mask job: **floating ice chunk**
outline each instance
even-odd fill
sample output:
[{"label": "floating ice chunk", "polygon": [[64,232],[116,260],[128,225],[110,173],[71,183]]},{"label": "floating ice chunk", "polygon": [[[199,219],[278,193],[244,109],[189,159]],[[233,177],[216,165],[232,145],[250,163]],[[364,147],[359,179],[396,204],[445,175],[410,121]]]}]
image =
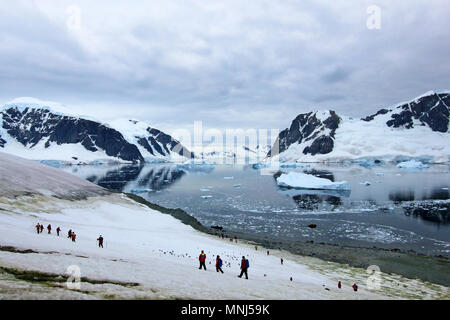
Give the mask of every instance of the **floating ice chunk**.
[{"label": "floating ice chunk", "polygon": [[134,194],[138,194],[150,192],[154,191],[151,189],[131,189],[130,192]]},{"label": "floating ice chunk", "polygon": [[208,192],[211,190],[206,188],[201,188],[200,191],[203,192]]},{"label": "floating ice chunk", "polygon": [[265,163],[254,163],[256,164],[252,164],[252,168],[254,169],[258,169],[265,168],[269,166],[269,164]]},{"label": "floating ice chunk", "polygon": [[201,198],[206,199],[212,198],[212,196],[210,195],[204,195],[202,196],[201,197]]},{"label": "floating ice chunk", "polygon": [[363,182],[360,182],[360,184],[368,186],[372,185],[371,184],[371,183],[367,181]]},{"label": "floating ice chunk", "polygon": [[295,172],[290,172],[286,174],[281,174],[281,176],[277,178],[277,182],[278,186],[283,187],[287,187],[303,189],[312,189],[325,190],[329,189],[336,190],[350,190],[350,187],[347,181],[333,182],[327,179],[315,177],[315,176],[303,173]]},{"label": "floating ice chunk", "polygon": [[234,184],[233,187],[236,188],[240,188],[241,186],[241,184]]},{"label": "floating ice chunk", "polygon": [[419,161],[413,160],[408,160],[410,161],[405,161],[398,164],[397,167],[397,168],[406,169],[421,169],[428,168],[429,166]]},{"label": "floating ice chunk", "polygon": [[280,166],[282,168],[309,168],[310,166],[309,164],[303,163],[281,163]]},{"label": "floating ice chunk", "polygon": [[228,176],[230,177],[224,177],[224,179],[229,180],[231,180],[235,178],[232,176]]}]

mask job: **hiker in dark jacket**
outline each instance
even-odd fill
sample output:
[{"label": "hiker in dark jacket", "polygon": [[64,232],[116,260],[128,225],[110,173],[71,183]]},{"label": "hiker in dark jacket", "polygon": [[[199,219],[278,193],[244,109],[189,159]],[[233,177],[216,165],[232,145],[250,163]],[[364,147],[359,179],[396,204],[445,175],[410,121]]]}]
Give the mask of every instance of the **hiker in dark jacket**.
[{"label": "hiker in dark jacket", "polygon": [[51,230],[52,228],[50,223],[47,227],[48,233],[49,234],[51,234]]},{"label": "hiker in dark jacket", "polygon": [[44,228],[44,227],[41,223],[40,228],[40,233],[42,233]]},{"label": "hiker in dark jacket", "polygon": [[246,279],[248,279],[248,271],[247,271],[249,267],[249,262],[246,258],[245,260],[245,256],[243,256],[241,262],[241,272],[239,276],[237,277],[241,278],[245,273]]},{"label": "hiker in dark jacket", "polygon": [[40,226],[39,222],[36,226],[37,233],[39,234],[40,232]]},{"label": "hiker in dark jacket", "polygon": [[216,270],[217,272],[221,271],[219,272],[224,273],[222,269],[221,268],[223,264],[222,260],[219,255],[217,255],[216,262]]},{"label": "hiker in dark jacket", "polygon": [[99,247],[103,248],[103,238],[100,234],[100,237],[97,239]]},{"label": "hiker in dark jacket", "polygon": [[204,268],[205,271],[206,269],[206,264],[205,266],[206,259],[206,255],[202,249],[200,256],[199,254],[199,260],[200,264],[199,269]]},{"label": "hiker in dark jacket", "polygon": [[58,237],[61,230],[59,226],[56,230],[57,234]]},{"label": "hiker in dark jacket", "polygon": [[68,238],[70,238],[71,240],[72,236],[72,230],[71,228],[68,232]]}]

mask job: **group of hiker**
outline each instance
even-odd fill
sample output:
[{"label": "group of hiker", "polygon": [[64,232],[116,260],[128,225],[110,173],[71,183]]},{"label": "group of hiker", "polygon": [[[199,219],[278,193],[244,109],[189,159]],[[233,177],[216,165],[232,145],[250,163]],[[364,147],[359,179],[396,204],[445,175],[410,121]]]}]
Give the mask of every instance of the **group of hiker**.
[{"label": "group of hiker", "polygon": [[[42,224],[38,223],[35,227],[37,231],[38,234],[43,232],[44,228],[44,226]],[[52,227],[50,223],[47,227],[48,233],[49,234],[51,234]],[[57,234],[58,237],[61,230],[59,226],[56,230]]]},{"label": "group of hiker", "polygon": [[[241,267],[241,272],[238,276],[240,279],[245,274],[246,279],[248,279],[248,273],[249,263],[248,259],[245,258],[245,256],[242,256],[241,264],[240,269]],[[206,271],[206,255],[202,249],[200,256],[199,254],[199,260],[200,264],[199,269],[203,269],[202,268]],[[217,255],[216,258],[216,262],[215,266],[216,268],[216,272],[221,272],[222,274],[224,273],[222,269],[223,262],[219,255]]]},{"label": "group of hiker", "polygon": [[227,237],[229,236],[223,233],[220,234],[216,234],[219,238],[226,239],[228,240],[229,238],[230,243],[231,242],[235,241],[233,242],[238,243],[238,241],[236,240],[238,240],[236,236],[232,237],[232,236]]},{"label": "group of hiker", "polygon": [[[71,229],[68,232],[68,238],[72,240],[72,242],[76,242],[76,238],[77,236],[75,232]],[[38,223],[37,224],[35,227],[37,231],[38,234],[42,233],[44,229],[44,227],[42,224]],[[98,239],[97,237],[98,246],[102,248],[103,248],[103,245],[104,239],[101,234]],[[48,233],[49,234],[51,234],[52,227],[50,223],[47,227]],[[56,230],[57,236],[59,236],[61,231],[61,229],[58,225],[58,227]]]},{"label": "group of hiker", "polygon": [[[244,257],[246,256],[242,256],[240,267],[241,271],[240,275],[237,276],[241,279],[244,274],[247,280],[248,278],[249,260]],[[199,256],[199,264],[200,262],[199,268],[201,271],[202,267],[206,272],[206,255],[203,250],[202,250]],[[215,265],[216,269],[216,272],[221,272],[222,274],[224,273],[222,269],[223,262],[219,255],[216,256],[216,261]],[[352,286],[352,287],[355,292],[358,290],[358,286],[355,282]],[[341,289],[342,285],[341,281],[338,281],[338,288]],[[279,258],[282,266],[284,262],[283,258]],[[267,250],[267,255],[270,255],[269,250]],[[289,281],[293,281],[292,276]],[[256,251],[257,250],[257,246],[255,246]]]}]

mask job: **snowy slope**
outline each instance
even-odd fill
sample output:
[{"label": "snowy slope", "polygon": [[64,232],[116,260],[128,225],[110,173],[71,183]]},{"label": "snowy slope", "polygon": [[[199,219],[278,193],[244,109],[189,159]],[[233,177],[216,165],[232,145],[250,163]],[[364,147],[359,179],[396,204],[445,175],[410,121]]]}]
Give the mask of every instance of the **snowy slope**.
[{"label": "snowy slope", "polygon": [[[139,204],[119,194],[90,197],[84,200],[72,201],[45,195],[39,182],[41,173],[48,173],[52,177],[46,180],[48,190],[57,187],[60,194],[69,193],[81,185],[79,179],[36,163],[3,155],[0,159],[0,167],[7,165],[12,176],[26,165],[30,183],[24,183],[24,189],[36,195],[13,197],[9,194],[21,189],[17,185],[8,193],[6,184],[2,185],[3,192],[0,198],[0,299],[20,298],[53,299],[157,298],[164,299],[184,298],[205,299],[372,299],[401,297],[434,298],[447,294],[446,288],[392,275],[381,274],[383,283],[381,290],[369,291],[366,282],[368,276],[365,270],[322,261],[317,259],[297,256],[275,250],[268,256],[262,247],[256,251],[253,245],[242,243],[234,243],[201,233],[171,217]],[[70,266],[76,266],[86,279],[82,283],[79,291],[66,289],[65,284],[48,281],[43,284],[18,280],[8,269],[64,275]],[[58,225],[62,228],[62,236],[58,237],[54,234],[36,234],[34,227],[38,222],[44,225],[52,224],[54,231]],[[239,259],[244,254],[250,261],[249,280],[236,278],[239,271]],[[224,274],[218,274],[213,268],[214,258],[218,253],[224,261]],[[204,249],[207,255],[207,271],[198,270],[198,255]],[[75,244],[64,236],[70,228],[78,234]],[[98,248],[95,241],[100,234],[105,238],[105,248]],[[360,289],[355,294],[350,287],[356,281]],[[343,289],[336,289],[337,280],[342,280]],[[280,257],[284,257],[284,264],[280,265]]]},{"label": "snowy slope", "polygon": [[353,119],[348,117],[338,116],[332,117],[332,111],[316,112],[299,115],[292,123],[290,128],[281,132],[278,141],[280,153],[272,152],[273,159],[279,159],[284,162],[314,162],[352,160],[367,158],[374,158],[388,161],[409,158],[425,159],[437,162],[446,162],[450,160],[449,127],[449,119],[450,91],[436,93],[429,92],[408,102],[402,103],[380,110],[375,114],[362,119]]},{"label": "snowy slope", "polygon": [[0,197],[13,197],[27,195],[38,195],[53,196],[68,199],[78,199],[92,196],[96,196],[109,194],[108,191],[83,179],[64,173],[57,169],[2,152],[0,152]]}]

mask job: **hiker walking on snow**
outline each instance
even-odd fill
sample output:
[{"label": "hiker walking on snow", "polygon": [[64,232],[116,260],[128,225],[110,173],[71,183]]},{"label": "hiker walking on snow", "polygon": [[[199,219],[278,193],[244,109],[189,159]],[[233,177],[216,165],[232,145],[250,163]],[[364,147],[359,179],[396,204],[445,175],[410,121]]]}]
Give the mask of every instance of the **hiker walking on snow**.
[{"label": "hiker walking on snow", "polygon": [[102,248],[103,248],[103,238],[100,234],[100,236],[97,240],[98,242],[98,246]]},{"label": "hiker walking on snow", "polygon": [[205,266],[206,259],[206,255],[202,249],[200,256],[199,254],[199,260],[200,264],[199,269],[204,268],[205,271],[206,269],[206,264]]},{"label": "hiker walking on snow", "polygon": [[221,271],[219,272],[224,273],[222,269],[221,268],[223,264],[222,260],[219,255],[217,255],[216,262],[216,270],[217,272]]},{"label": "hiker walking on snow", "polygon": [[249,261],[243,255],[241,262],[241,272],[239,276],[237,277],[241,278],[245,273],[246,279],[248,279],[248,273],[247,271],[249,267]]},{"label": "hiker walking on snow", "polygon": [[56,230],[57,234],[58,237],[61,230],[59,226]]},{"label": "hiker walking on snow", "polygon": [[40,226],[39,222],[36,226],[37,233],[39,234],[40,232]]},{"label": "hiker walking on snow", "polygon": [[52,230],[51,225],[50,223],[47,227],[48,233],[49,234],[51,234],[51,228]]},{"label": "hiker walking on snow", "polygon": [[44,227],[41,223],[40,228],[40,233],[42,233],[44,228]]},{"label": "hiker walking on snow", "polygon": [[76,234],[73,232],[72,231],[71,238],[72,238],[72,242],[76,242]]},{"label": "hiker walking on snow", "polygon": [[72,238],[72,231],[71,228],[68,232],[68,238]]}]

